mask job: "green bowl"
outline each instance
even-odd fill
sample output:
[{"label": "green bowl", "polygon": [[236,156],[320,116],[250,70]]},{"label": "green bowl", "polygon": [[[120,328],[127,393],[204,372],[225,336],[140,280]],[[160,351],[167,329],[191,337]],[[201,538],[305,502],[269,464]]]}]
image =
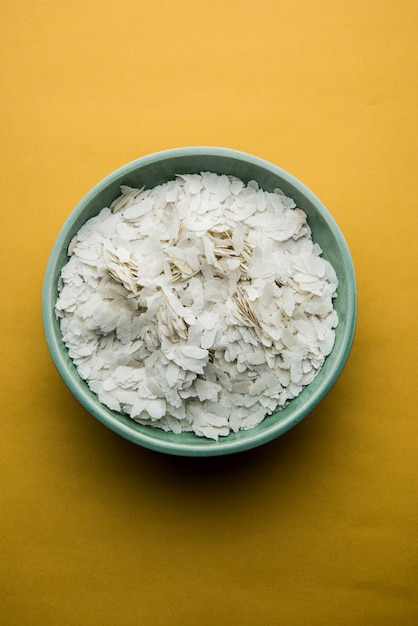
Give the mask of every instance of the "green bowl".
[{"label": "green bowl", "polygon": [[[327,209],[307,187],[284,170],[260,158],[236,150],[213,147],[187,147],[154,153],[124,165],[98,183],[76,206],[62,227],[51,252],[44,279],[42,298],[43,320],[47,343],[54,363],[65,384],[85,409],[106,426],[123,437],[141,446],[169,454],[187,456],[211,456],[235,453],[259,446],[283,434],[303,419],[327,394],[341,373],[349,355],[355,332],[357,302],[355,276],[349,249],[339,228]],[[263,190],[272,191],[279,186],[307,215],[313,238],[322,248],[324,257],[333,265],[339,280],[337,297],[334,302],[339,318],[333,350],[314,380],[284,408],[265,418],[263,422],[253,429],[232,433],[216,442],[190,433],[174,434],[149,426],[140,425],[128,417],[113,411],[103,405],[80,377],[67,352],[54,309],[58,293],[57,286],[61,270],[68,260],[67,251],[69,242],[84,223],[119,196],[121,184],[137,187],[153,187],[169,180],[182,173],[199,173],[205,171],[236,176],[245,182],[255,179]]]}]

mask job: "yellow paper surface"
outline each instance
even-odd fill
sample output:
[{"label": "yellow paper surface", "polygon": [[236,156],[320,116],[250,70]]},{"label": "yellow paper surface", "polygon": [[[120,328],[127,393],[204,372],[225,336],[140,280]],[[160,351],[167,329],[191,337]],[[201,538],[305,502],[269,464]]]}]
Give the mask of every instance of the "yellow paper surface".
[{"label": "yellow paper surface", "polygon": [[[59,2],[18,0],[1,4],[1,256],[2,306],[1,412],[0,623],[6,626],[152,626],[191,625],[412,626],[418,623],[417,386],[416,343],[417,291],[417,51],[418,4],[412,0],[224,1],[184,0]],[[41,285],[49,252],[63,222],[83,195],[112,170],[146,153],[186,145],[217,145],[243,150],[276,163],[306,183],[326,204],[347,238],[356,269],[359,297],[358,324],[354,347],[342,376],[322,404],[295,429],[260,449],[237,456],[199,460],[168,457],[139,448],[113,434],[86,413],[70,395],[55,370],[46,347],[41,322]]]}]

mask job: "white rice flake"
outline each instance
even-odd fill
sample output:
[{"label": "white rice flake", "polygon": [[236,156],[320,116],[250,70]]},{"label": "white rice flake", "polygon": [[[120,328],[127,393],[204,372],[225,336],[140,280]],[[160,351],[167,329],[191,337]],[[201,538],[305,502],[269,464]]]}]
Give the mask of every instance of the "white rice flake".
[{"label": "white rice flake", "polygon": [[268,415],[283,407],[314,379],[334,345],[338,317],[333,305],[338,285],[336,274],[317,244],[313,244],[305,213],[280,191],[264,192],[254,180],[246,185],[237,178],[204,171],[200,174],[184,174],[152,189],[136,189],[123,185],[120,197],[85,224],[69,244],[69,259],[61,272],[56,310],[65,344],[78,372],[103,404],[141,423],[178,434],[188,431],[215,440],[230,433],[255,427]]}]

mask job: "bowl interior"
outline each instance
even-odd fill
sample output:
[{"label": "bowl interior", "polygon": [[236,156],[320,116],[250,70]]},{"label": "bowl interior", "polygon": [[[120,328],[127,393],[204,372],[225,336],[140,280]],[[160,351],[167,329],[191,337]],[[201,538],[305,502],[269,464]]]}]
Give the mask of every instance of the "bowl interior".
[{"label": "bowl interior", "polygon": [[[53,361],[65,383],[77,399],[92,415],[120,435],[136,443],[155,450],[178,455],[201,456],[218,455],[242,451],[262,444],[282,434],[301,420],[316,406],[336,381],[344,366],[349,354],[354,336],[356,312],[356,290],[353,266],[347,245],[335,221],[319,200],[301,183],[285,171],[259,158],[232,150],[215,148],[184,148],[155,154],[137,160],[121,168],[96,185],[75,208],[65,223],[53,247],[45,274],[43,289],[43,315],[46,338]],[[205,171],[236,176],[245,182],[255,179],[264,190],[272,191],[279,186],[307,214],[313,238],[322,248],[324,257],[333,265],[339,280],[339,287],[334,304],[339,317],[334,347],[314,381],[284,408],[268,417],[259,425],[251,430],[232,433],[216,442],[188,433],[178,435],[135,423],[132,419],[110,410],[103,406],[80,377],[63,344],[59,325],[54,309],[58,291],[57,286],[61,269],[68,259],[67,251],[70,241],[83,224],[120,195],[120,186],[124,184],[134,187],[153,187],[184,173],[199,173]]]}]

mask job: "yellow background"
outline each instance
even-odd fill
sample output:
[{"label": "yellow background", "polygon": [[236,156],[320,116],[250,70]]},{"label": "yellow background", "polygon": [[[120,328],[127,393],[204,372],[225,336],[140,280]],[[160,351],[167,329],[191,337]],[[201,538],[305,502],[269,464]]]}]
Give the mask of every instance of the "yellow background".
[{"label": "yellow background", "polygon": [[[414,0],[137,0],[9,1],[1,5],[1,334],[1,404],[0,623],[5,626],[152,626],[181,625],[412,626],[418,623],[418,453],[416,337],[417,297],[417,135],[418,3]],[[217,145],[243,150],[274,162],[306,183],[327,205],[346,236],[356,268],[359,297],[358,324],[354,347],[343,375],[321,405],[297,427],[278,440],[242,455],[204,460],[169,457],[137,447],[107,430],[76,403],[55,371],[44,340],[41,319],[41,286],[46,262],[61,225],[80,198],[113,169],[150,152],[187,145]]]}]

